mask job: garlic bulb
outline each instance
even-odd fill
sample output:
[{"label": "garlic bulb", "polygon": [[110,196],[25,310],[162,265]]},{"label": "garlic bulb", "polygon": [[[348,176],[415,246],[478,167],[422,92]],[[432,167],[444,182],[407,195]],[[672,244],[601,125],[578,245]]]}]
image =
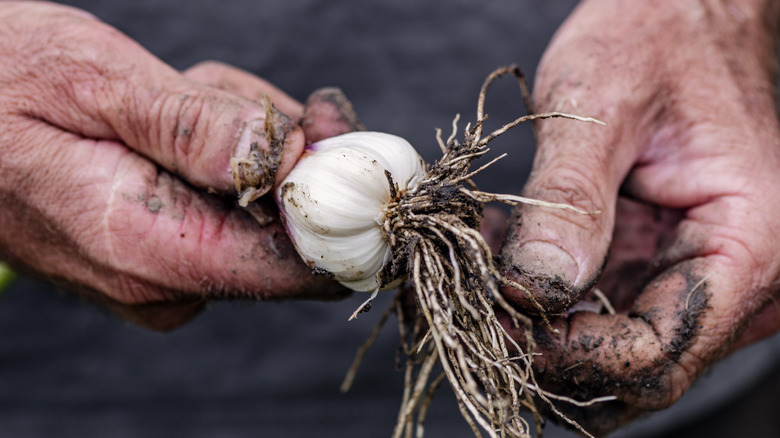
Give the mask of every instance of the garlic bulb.
[{"label": "garlic bulb", "polygon": [[391,200],[391,192],[386,170],[400,192],[414,187],[425,175],[425,165],[413,147],[404,138],[380,132],[352,132],[323,140],[309,146],[293,169],[277,189],[276,196],[288,232],[298,252],[307,264],[316,270],[327,271],[338,281],[355,291],[375,291],[381,287],[393,287],[379,283],[378,274],[392,255],[382,227],[386,213],[385,207]]}]

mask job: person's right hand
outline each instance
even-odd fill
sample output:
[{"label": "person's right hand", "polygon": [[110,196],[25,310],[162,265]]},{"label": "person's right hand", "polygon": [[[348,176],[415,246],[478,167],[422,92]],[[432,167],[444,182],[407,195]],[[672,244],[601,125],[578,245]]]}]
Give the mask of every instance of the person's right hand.
[{"label": "person's right hand", "polygon": [[[525,284],[541,306],[555,317],[552,322],[558,333],[538,328],[535,364],[540,382],[556,393],[583,400],[613,394],[618,400],[578,409],[564,403],[558,404],[593,433],[605,433],[643,412],[665,408],[674,403],[709,365],[733,351],[780,329],[780,316],[776,302],[780,273],[780,141],[773,83],[780,4],[764,0],[701,1],[695,0],[658,1],[584,0],[557,33],[542,60],[534,89],[538,112],[557,110],[602,119],[607,127],[562,120],[544,120],[539,123],[539,148],[524,194],[530,197],[573,205],[596,214],[587,215],[530,206],[517,210],[502,256],[508,273]],[[571,309],[596,285],[614,304],[616,314]],[[507,290],[508,296],[534,313],[537,307],[519,290]]]},{"label": "person's right hand", "polygon": [[304,134],[290,118],[251,97],[266,94],[297,119],[303,111],[300,104],[252,75],[229,74],[232,93],[204,83],[220,68],[204,64],[183,75],[161,62],[121,33],[81,11],[48,3],[8,2],[0,12],[0,30],[5,35],[0,44],[0,124],[0,257],[19,269],[41,273],[49,279],[86,293],[139,323],[162,329],[174,327],[194,315],[209,298],[331,298],[343,295],[343,287],[315,275],[300,260],[278,220],[262,225],[249,214],[235,207],[236,185],[230,163],[233,157],[245,158],[256,147],[266,153],[258,164],[263,177],[254,181],[263,193],[287,173],[303,150]]}]

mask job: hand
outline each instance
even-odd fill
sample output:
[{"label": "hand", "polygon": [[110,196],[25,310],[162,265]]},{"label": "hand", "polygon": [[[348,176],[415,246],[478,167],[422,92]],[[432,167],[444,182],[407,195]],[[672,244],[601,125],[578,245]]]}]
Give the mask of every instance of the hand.
[{"label": "hand", "polygon": [[[539,356],[535,362],[541,382],[555,392],[581,399],[614,394],[619,401],[566,411],[597,435],[612,430],[641,412],[665,408],[675,402],[708,365],[748,343],[779,330],[780,314],[774,300],[780,273],[780,138],[774,103],[773,77],[778,2],[747,0],[726,2],[585,0],[560,29],[541,62],[535,90],[536,112],[563,111],[604,120],[606,127],[563,120],[543,120],[538,125],[539,148],[524,195],[538,199],[566,203],[597,214],[583,215],[564,210],[524,207],[517,210],[502,254],[508,274],[527,286],[544,310],[559,315],[580,301],[595,286],[610,299],[618,313],[574,312],[552,319],[558,335],[541,328],[536,332]],[[536,312],[536,307],[522,291],[510,290],[505,293],[524,308]]]},{"label": "hand", "polygon": [[[160,61],[125,36],[82,11],[47,3],[5,3],[0,14],[0,29],[7,34],[1,47],[0,142],[0,257],[25,270],[39,272],[51,280],[83,292],[136,322],[160,329],[173,328],[195,315],[209,298],[331,298],[343,295],[342,287],[312,274],[299,258],[270,207],[267,224],[262,225],[244,210],[235,208],[236,186],[230,165],[231,157],[247,157],[255,145],[269,154],[258,162],[261,176],[255,182],[261,194],[286,175],[304,148],[304,134],[291,119],[257,98],[265,93],[293,117],[301,117],[303,106],[270,85],[246,73],[216,64],[203,64],[182,75]],[[205,192],[227,195],[225,199]]]}]

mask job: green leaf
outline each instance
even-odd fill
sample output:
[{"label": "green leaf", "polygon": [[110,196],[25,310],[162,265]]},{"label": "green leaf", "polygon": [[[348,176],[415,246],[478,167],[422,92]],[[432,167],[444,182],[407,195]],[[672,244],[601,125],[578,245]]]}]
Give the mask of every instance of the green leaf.
[{"label": "green leaf", "polygon": [[11,284],[15,277],[15,273],[4,263],[0,263],[0,293],[1,295],[10,284]]}]

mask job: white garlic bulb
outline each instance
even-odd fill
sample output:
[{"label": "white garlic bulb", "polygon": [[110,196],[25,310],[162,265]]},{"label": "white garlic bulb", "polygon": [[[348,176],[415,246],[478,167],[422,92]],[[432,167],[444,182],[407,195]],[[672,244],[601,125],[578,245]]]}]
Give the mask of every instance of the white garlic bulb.
[{"label": "white garlic bulb", "polygon": [[352,132],[323,140],[309,146],[296,165],[276,191],[276,197],[288,232],[299,254],[309,266],[332,274],[336,280],[355,291],[376,291],[380,286],[377,275],[391,257],[391,251],[382,228],[386,206],[391,200],[391,191],[385,171],[388,171],[400,191],[414,187],[425,175],[425,165],[413,147],[401,137],[379,132]]}]

